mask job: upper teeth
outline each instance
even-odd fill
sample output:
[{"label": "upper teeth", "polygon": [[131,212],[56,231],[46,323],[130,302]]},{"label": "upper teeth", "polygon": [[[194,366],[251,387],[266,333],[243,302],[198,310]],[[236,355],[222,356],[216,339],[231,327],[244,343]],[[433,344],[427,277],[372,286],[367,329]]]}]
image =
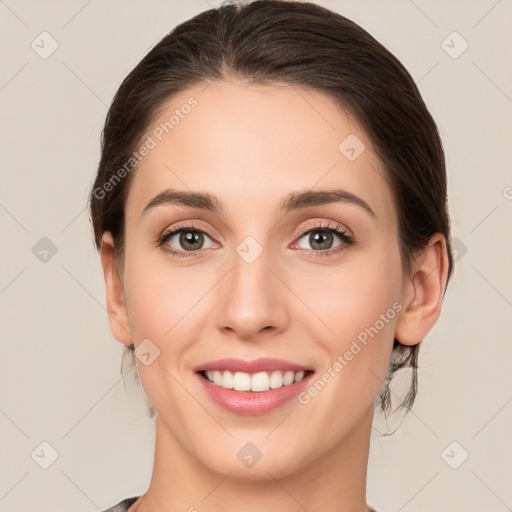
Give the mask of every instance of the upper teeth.
[{"label": "upper teeth", "polygon": [[267,391],[271,388],[273,389],[292,384],[303,379],[305,374],[304,371],[295,372],[291,371],[284,371],[262,372],[251,374],[242,372],[216,371],[205,371],[206,375],[209,381],[226,389],[234,389],[238,391],[252,391],[256,392]]}]

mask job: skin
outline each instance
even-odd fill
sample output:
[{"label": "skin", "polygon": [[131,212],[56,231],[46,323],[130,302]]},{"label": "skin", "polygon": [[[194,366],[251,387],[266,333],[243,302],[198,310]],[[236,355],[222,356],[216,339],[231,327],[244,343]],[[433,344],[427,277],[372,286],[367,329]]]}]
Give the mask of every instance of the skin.
[{"label": "skin", "polygon": [[[149,338],[161,353],[148,367],[136,360],[144,391],[157,412],[154,468],[148,492],[130,508],[130,512],[189,510],[193,506],[200,512],[259,511],[272,508],[281,512],[314,511],[366,511],[366,479],[370,434],[375,401],[388,367],[394,336],[405,345],[419,344],[439,319],[448,266],[444,236],[436,233],[423,253],[414,260],[412,275],[405,275],[400,261],[396,212],[382,166],[366,134],[329,97],[320,92],[279,84],[260,86],[227,80],[191,88],[168,102],[152,126],[156,126],[194,95],[199,104],[138,164],[126,202],[124,261],[116,266],[111,233],[104,233],[101,250],[110,326],[113,336],[124,345]],[[258,416],[243,416],[228,412],[209,399],[192,369],[202,363],[225,357],[254,358],[276,357],[313,367],[318,378],[366,327],[372,326],[397,301],[402,309],[306,406],[293,399],[272,412]],[[342,202],[311,206],[284,214],[279,211],[280,201],[293,191],[342,188],[362,198],[375,213],[375,219],[360,205]],[[211,193],[225,204],[222,214],[173,204],[161,205],[140,216],[148,201],[166,188]],[[166,244],[189,255],[183,258],[171,257],[154,240],[181,221],[190,221],[212,234],[205,235],[203,249],[187,252],[177,236]],[[329,221],[347,230],[357,242],[337,251],[344,241],[333,234],[330,256],[314,257],[319,250],[301,230]],[[337,147],[350,134],[355,134],[367,147],[355,161],[349,161]],[[247,236],[252,236],[264,251],[249,264],[235,250]],[[249,441],[261,451],[263,457],[249,469],[235,455]]]}]

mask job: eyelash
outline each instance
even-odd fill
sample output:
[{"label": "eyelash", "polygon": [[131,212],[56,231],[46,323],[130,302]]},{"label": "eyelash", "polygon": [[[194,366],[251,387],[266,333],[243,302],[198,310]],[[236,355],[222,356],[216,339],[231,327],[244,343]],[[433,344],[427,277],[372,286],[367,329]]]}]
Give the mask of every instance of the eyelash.
[{"label": "eyelash", "polygon": [[[300,249],[308,252],[312,252],[313,256],[308,257],[329,257],[334,255],[350,246],[355,245],[355,239],[351,236],[347,234],[347,230],[343,229],[338,224],[325,221],[311,227],[306,227],[301,229],[297,240],[301,239],[307,234],[318,231],[330,232],[338,236],[341,240],[342,244],[334,249],[320,250],[314,250]],[[178,251],[163,245],[174,235],[182,231],[195,231],[207,235],[212,239],[214,238],[208,230],[199,227],[192,223],[186,223],[174,227],[170,230],[164,231],[158,238],[156,242],[157,247],[161,247],[163,251],[173,257],[195,257],[195,253],[199,252],[202,250],[190,251]]]}]

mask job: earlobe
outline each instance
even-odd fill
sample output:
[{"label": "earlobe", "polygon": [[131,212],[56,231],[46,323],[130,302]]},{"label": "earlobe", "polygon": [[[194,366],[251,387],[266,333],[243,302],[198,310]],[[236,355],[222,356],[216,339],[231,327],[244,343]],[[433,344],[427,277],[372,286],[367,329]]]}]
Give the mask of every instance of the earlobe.
[{"label": "earlobe", "polygon": [[102,237],[100,251],[106,289],[107,309],[109,325],[113,336],[121,343],[128,345],[132,343],[131,329],[125,303],[123,283],[119,275],[114,256],[114,241],[111,234],[108,230]]},{"label": "earlobe", "polygon": [[408,277],[405,282],[403,294],[403,308],[396,323],[395,338],[403,345],[415,345],[423,340],[436,323],[441,313],[443,297],[446,285],[448,270],[448,260],[445,237],[437,232],[431,239],[425,250],[414,260],[412,270],[412,277]]}]

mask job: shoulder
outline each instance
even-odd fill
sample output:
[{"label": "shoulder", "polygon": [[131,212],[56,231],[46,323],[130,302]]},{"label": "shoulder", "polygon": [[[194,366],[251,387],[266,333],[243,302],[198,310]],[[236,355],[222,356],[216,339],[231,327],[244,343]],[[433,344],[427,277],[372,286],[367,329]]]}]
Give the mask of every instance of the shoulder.
[{"label": "shoulder", "polygon": [[102,512],[126,512],[128,509],[139,497],[137,496],[138,497],[133,497],[125,499],[119,503],[108,509]]}]

